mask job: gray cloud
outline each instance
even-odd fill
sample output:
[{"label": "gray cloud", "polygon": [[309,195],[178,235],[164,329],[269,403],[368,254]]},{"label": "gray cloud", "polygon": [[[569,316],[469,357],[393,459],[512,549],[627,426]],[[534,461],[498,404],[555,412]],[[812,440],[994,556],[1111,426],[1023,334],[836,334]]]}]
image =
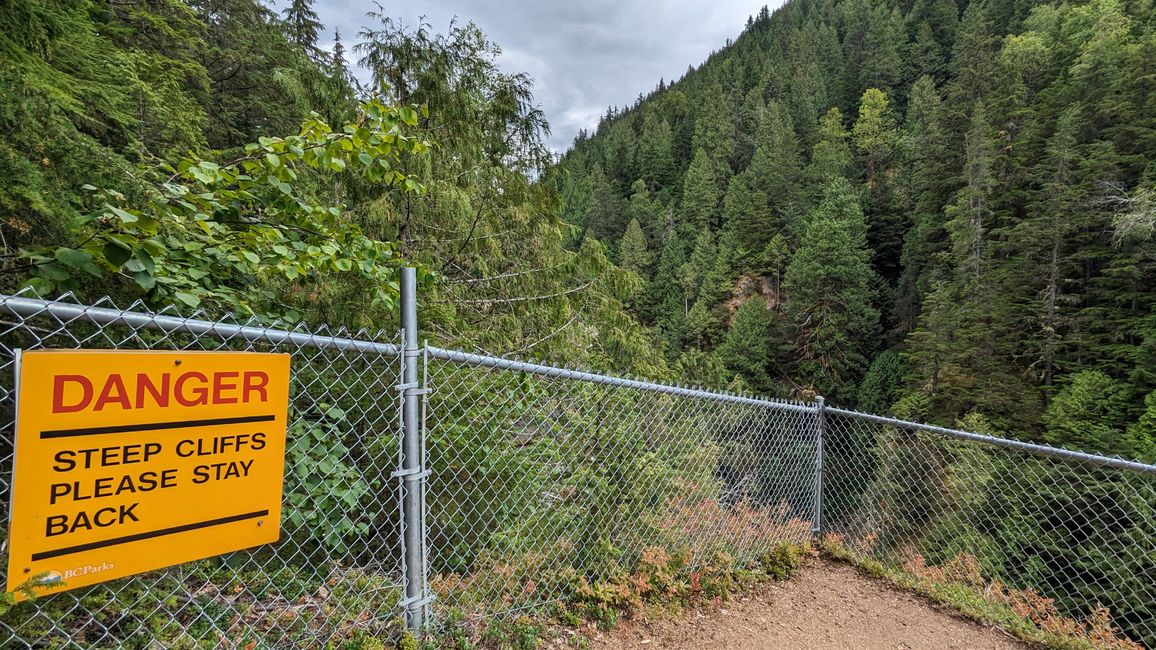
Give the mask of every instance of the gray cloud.
[{"label": "gray cloud", "polygon": [[[385,3],[385,13],[414,26],[423,14],[435,30],[444,31],[453,17],[474,22],[503,49],[499,63],[506,71],[527,73],[535,80],[535,96],[553,127],[549,145],[556,151],[564,151],[581,128],[592,129],[609,105],[623,106],[655,87],[661,77],[668,81],[681,77],[689,65],[696,65],[742,31],[748,16],[756,13],[767,0],[716,0],[712,2],[687,2],[676,0],[592,0],[569,2],[513,0],[445,0],[402,4]],[[340,29],[347,48],[352,47],[367,11],[376,7],[371,0],[316,0],[315,8],[329,31]],[[772,9],[783,0],[771,0]]]}]

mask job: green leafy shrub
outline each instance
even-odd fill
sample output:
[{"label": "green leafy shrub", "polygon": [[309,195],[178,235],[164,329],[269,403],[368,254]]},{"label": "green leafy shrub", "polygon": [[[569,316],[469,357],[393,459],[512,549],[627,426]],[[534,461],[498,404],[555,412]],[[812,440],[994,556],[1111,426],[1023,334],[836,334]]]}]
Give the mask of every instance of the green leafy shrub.
[{"label": "green leafy shrub", "polygon": [[348,541],[351,536],[366,534],[369,527],[365,520],[354,520],[360,500],[372,489],[361,471],[349,461],[349,449],[344,442],[346,414],[341,408],[321,404],[319,416],[290,418],[293,422],[287,430],[285,497],[286,526],[290,534],[319,542],[325,550],[343,555],[349,551]]}]

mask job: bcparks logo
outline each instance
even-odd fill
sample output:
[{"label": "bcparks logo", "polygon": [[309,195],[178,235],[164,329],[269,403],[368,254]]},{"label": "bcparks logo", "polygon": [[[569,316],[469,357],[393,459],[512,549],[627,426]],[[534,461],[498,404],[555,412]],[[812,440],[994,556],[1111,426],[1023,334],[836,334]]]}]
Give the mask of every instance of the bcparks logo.
[{"label": "bcparks logo", "polygon": [[63,572],[52,570],[46,572],[36,578],[35,582],[37,586],[50,586],[66,582],[72,579],[109,570],[115,568],[114,564],[108,562],[104,562],[97,566],[87,564],[64,570]]}]

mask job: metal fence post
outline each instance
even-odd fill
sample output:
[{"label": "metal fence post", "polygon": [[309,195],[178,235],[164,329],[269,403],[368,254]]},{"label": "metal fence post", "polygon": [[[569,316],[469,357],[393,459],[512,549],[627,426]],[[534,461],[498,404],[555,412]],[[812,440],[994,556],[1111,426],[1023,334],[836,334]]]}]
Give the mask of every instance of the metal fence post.
[{"label": "metal fence post", "polygon": [[813,513],[813,525],[812,532],[817,541],[822,532],[824,473],[824,440],[825,418],[825,398],[818,395],[815,399],[816,421],[816,451],[815,476],[815,487]]},{"label": "metal fence post", "polygon": [[402,463],[397,473],[403,484],[402,507],[402,538],[405,596],[403,601],[407,628],[418,638],[424,626],[425,596],[426,587],[424,583],[424,530],[423,495],[426,473],[423,460],[419,415],[419,396],[422,388],[419,382],[418,361],[420,354],[418,343],[416,274],[415,268],[402,268],[401,273],[400,294],[403,337],[403,370],[400,389],[402,396]]}]

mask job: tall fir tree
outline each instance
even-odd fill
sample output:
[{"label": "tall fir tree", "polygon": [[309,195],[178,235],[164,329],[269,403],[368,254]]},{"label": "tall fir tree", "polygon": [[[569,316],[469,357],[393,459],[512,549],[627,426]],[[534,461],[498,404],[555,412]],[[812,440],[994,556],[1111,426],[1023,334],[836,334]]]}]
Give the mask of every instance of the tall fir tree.
[{"label": "tall fir tree", "polygon": [[915,328],[922,302],[929,293],[931,284],[944,276],[939,260],[947,239],[942,208],[950,191],[953,174],[942,100],[936,90],[932,78],[925,75],[912,86],[908,104],[908,110],[899,143],[901,166],[897,190],[900,208],[910,215],[911,224],[904,236],[900,264],[901,268],[893,311],[897,335],[902,336]]},{"label": "tall fir tree", "polygon": [[845,177],[851,164],[852,156],[849,140],[850,134],[845,125],[843,115],[837,107],[831,107],[821,119],[818,134],[819,139],[812,148],[811,161],[808,170],[809,184],[816,189],[814,195],[821,198],[822,190],[835,177]]},{"label": "tall fir tree", "polygon": [[772,383],[768,376],[771,348],[770,332],[772,317],[765,300],[757,295],[747,299],[735,312],[732,323],[717,351],[718,359],[728,371],[742,378],[747,385],[761,392],[766,393],[772,391]]},{"label": "tall fir tree", "polygon": [[836,179],[829,184],[824,199],[809,218],[803,240],[786,269],[784,288],[788,296],[786,314],[792,327],[792,351],[796,377],[819,392],[835,399],[850,399],[867,368],[879,333],[879,314],[873,306],[872,276],[866,238],[867,227],[853,187],[845,180]]},{"label": "tall fir tree", "polygon": [[720,195],[718,182],[710,156],[703,149],[697,149],[684,177],[682,198],[679,217],[679,228],[687,236],[693,236],[704,228],[716,228]]},{"label": "tall fir tree", "polygon": [[282,12],[285,28],[291,41],[297,45],[314,58],[318,58],[321,52],[318,46],[318,38],[323,28],[318,15],[313,7],[313,0],[291,0],[289,4]]},{"label": "tall fir tree", "polygon": [[654,258],[648,248],[646,237],[637,219],[632,217],[618,246],[618,262],[619,266],[641,274],[647,273]]}]

